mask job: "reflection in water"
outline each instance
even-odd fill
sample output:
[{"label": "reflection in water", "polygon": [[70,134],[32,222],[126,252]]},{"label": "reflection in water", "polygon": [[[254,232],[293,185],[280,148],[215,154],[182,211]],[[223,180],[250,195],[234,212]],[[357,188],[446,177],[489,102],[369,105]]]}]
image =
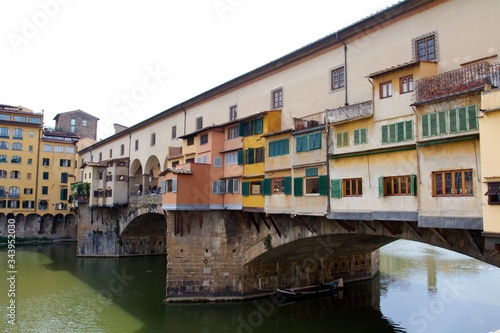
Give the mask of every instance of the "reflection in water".
[{"label": "reflection in water", "polygon": [[[18,275],[16,300],[18,324],[15,328],[7,328],[5,321],[0,323],[0,330],[8,332],[197,332],[203,333],[218,332],[379,332],[490,332],[500,328],[500,320],[496,317],[500,307],[496,284],[500,277],[499,270],[488,265],[449,253],[435,250],[421,244],[397,242],[381,250],[381,275],[370,281],[346,285],[345,290],[337,296],[286,304],[272,298],[268,298],[236,303],[204,304],[163,304],[165,289],[165,256],[122,258],[75,258],[76,244],[56,244],[48,246],[22,248],[17,250]],[[7,290],[6,280],[1,279],[0,290]],[[3,310],[7,304],[4,297],[0,297],[0,306]],[[0,249],[0,255],[4,257],[5,251]]]}]

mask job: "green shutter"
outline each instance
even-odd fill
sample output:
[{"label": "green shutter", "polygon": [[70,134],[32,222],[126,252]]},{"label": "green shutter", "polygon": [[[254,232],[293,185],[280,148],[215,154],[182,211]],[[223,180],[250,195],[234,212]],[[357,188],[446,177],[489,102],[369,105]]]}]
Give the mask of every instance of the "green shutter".
[{"label": "green shutter", "polygon": [[422,128],[422,136],[424,137],[428,137],[430,136],[429,121],[429,114],[425,114],[421,116]]},{"label": "green shutter", "polygon": [[283,155],[288,155],[289,153],[289,140],[288,138],[283,140],[282,139],[283,151]]},{"label": "green shutter", "polygon": [[277,145],[277,141],[273,142],[270,142],[269,145],[269,157],[273,157],[278,155],[277,150],[278,152]]},{"label": "green shutter", "polygon": [[349,132],[345,131],[347,132],[343,132],[342,135],[343,135],[342,140],[343,146],[349,146]]},{"label": "green shutter", "polygon": [[305,176],[308,177],[313,177],[318,176],[318,168],[307,168],[305,171]]},{"label": "green shutter", "polygon": [[438,122],[437,113],[431,113],[430,115],[429,113],[430,127],[430,134],[431,136],[435,136],[438,135]]},{"label": "green shutter", "polygon": [[367,130],[368,129],[364,128],[360,130],[361,134],[360,136],[361,142],[359,143],[367,143]]},{"label": "green shutter", "polygon": [[342,179],[332,179],[331,182],[331,197],[334,198],[341,198],[342,196]]},{"label": "green shutter", "polygon": [[291,188],[292,190],[291,177],[289,176],[286,177],[284,177],[284,193],[285,195],[289,195],[292,194]]},{"label": "green shutter", "polygon": [[354,144],[357,145],[361,143],[360,134],[360,129],[356,129],[355,131],[354,129]]},{"label": "green shutter", "polygon": [[321,134],[322,133],[319,132],[309,135],[309,147],[308,145],[309,150],[320,149],[321,147]]},{"label": "green shutter", "polygon": [[303,195],[303,178],[301,177],[297,177],[295,178],[294,179],[294,196],[299,197]]},{"label": "green shutter", "polygon": [[337,133],[336,138],[337,143],[336,146],[338,147],[342,147],[343,145],[342,140],[343,138],[342,133]]},{"label": "green shutter", "polygon": [[417,190],[416,175],[412,174],[411,176],[410,174],[410,194],[414,196],[417,194]]},{"label": "green shutter", "polygon": [[404,140],[406,141],[413,140],[413,121],[411,120],[404,122],[405,130],[405,136]]},{"label": "green shutter", "polygon": [[254,153],[255,149],[253,148],[249,148],[246,152],[246,164],[253,164],[254,162],[254,158],[255,154]]},{"label": "green shutter", "polygon": [[477,113],[477,109],[476,105],[472,105],[467,108],[467,111],[469,130],[477,130],[478,128]]},{"label": "green shutter", "polygon": [[172,179],[172,192],[175,192],[173,193],[177,192],[177,179]]},{"label": "green shutter", "polygon": [[271,187],[272,183],[272,179],[270,178],[265,178],[263,181],[263,194],[266,195],[270,195],[272,194]]},{"label": "green shutter", "polygon": [[382,144],[387,144],[388,142],[389,135],[388,134],[388,125],[383,125],[381,129],[382,129]]},{"label": "green shutter", "polygon": [[238,129],[239,135],[240,137],[244,137],[245,135],[245,128],[244,124],[245,124],[244,122],[240,122],[238,125]]},{"label": "green shutter", "polygon": [[249,182],[242,182],[242,188],[241,186],[242,196],[249,196]]},{"label": "green shutter", "polygon": [[244,165],[244,152],[243,150],[239,150],[238,153],[238,165]]},{"label": "green shutter", "polygon": [[396,142],[401,142],[405,141],[405,126],[404,122],[400,122],[395,124],[396,126],[397,135],[396,138]]},{"label": "green shutter", "polygon": [[301,137],[297,137],[296,140],[297,147],[296,148],[297,152],[303,152],[308,151],[308,138],[307,136],[303,136]]},{"label": "green shutter", "polygon": [[379,177],[378,182],[379,197],[384,197],[384,177]]},{"label": "green shutter", "polygon": [[449,110],[450,124],[450,133],[455,133],[458,131],[457,120],[458,112],[457,114],[457,109],[451,109]]},{"label": "green shutter", "polygon": [[328,194],[328,179],[327,175],[323,175],[319,176],[319,194],[322,196],[327,196]]},{"label": "green shutter", "polygon": [[443,110],[438,112],[439,131],[439,134],[446,134],[447,132],[446,115],[446,111]]},{"label": "green shutter", "polygon": [[253,134],[259,134],[263,133],[263,118],[261,117],[262,118],[255,119],[253,123]]},{"label": "green shutter", "polygon": [[396,124],[390,124],[389,127],[389,141],[390,143],[394,143],[397,142],[397,131]]},{"label": "green shutter", "polygon": [[467,131],[467,111],[465,107],[461,107],[458,109],[459,121],[459,131]]}]

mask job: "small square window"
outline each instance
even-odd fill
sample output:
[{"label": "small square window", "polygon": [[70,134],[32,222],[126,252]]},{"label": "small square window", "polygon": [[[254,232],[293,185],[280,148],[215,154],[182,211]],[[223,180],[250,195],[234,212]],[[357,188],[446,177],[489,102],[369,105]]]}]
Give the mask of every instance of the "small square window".
[{"label": "small square window", "polygon": [[203,127],[203,117],[197,117],[195,121],[196,121],[196,130],[201,130]]},{"label": "small square window", "polygon": [[392,96],[392,81],[388,81],[386,82],[380,83],[380,99],[387,98]]},{"label": "small square window", "polygon": [[271,92],[271,107],[274,108],[279,108],[283,107],[283,89],[281,88],[277,89],[276,89]]},{"label": "small square window", "polygon": [[155,133],[151,133],[150,140],[150,146],[155,146],[156,142],[156,135]]},{"label": "small square window", "polygon": [[229,118],[230,121],[233,121],[237,119],[237,106],[235,105],[230,107]]},{"label": "small square window", "polygon": [[491,205],[500,205],[500,182],[491,182],[493,183],[488,183],[488,191],[484,194],[489,197],[488,198],[488,204]]},{"label": "small square window", "polygon": [[203,134],[205,135],[201,135],[200,138],[200,145],[203,145],[208,143],[208,134]]},{"label": "small square window", "polygon": [[177,137],[177,128],[174,124],[174,126],[172,126],[171,131],[171,137],[172,139],[176,139]]},{"label": "small square window", "polygon": [[400,94],[409,93],[407,92],[412,92],[414,89],[413,76],[411,75],[408,76],[400,78]]},{"label": "small square window", "polygon": [[330,87],[332,91],[344,88],[345,84],[345,71],[344,67],[340,67],[335,69],[331,70],[331,87]]}]

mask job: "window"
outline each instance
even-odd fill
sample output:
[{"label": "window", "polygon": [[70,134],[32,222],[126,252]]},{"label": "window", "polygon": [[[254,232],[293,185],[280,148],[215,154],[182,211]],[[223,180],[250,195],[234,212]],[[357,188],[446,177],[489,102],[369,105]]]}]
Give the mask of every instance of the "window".
[{"label": "window", "polygon": [[365,144],[367,143],[367,129],[365,128],[360,128],[362,129],[358,129],[354,130],[354,145]]},{"label": "window", "polygon": [[195,159],[193,158],[187,158],[186,161],[186,163],[194,163]]},{"label": "window", "polygon": [[226,190],[226,181],[224,180],[218,180],[220,181],[216,181],[212,182],[212,193],[215,194],[224,194]]},{"label": "window", "polygon": [[13,179],[19,179],[21,178],[21,174],[20,171],[11,171],[10,174],[10,178]]},{"label": "window", "polygon": [[26,178],[27,180],[31,180],[32,178],[32,173],[27,173],[27,177]]},{"label": "window", "polygon": [[98,178],[99,180],[103,180],[103,172],[101,169],[98,173]]},{"label": "window", "polygon": [[356,179],[344,179],[343,182],[343,194],[345,197],[354,196],[362,196],[362,181],[361,177]]},{"label": "window", "polygon": [[135,140],[135,151],[138,151],[139,149],[139,140],[137,140],[139,139]]},{"label": "window", "polygon": [[155,146],[156,142],[156,135],[155,133],[151,133],[150,138],[150,146]]},{"label": "window", "polygon": [[64,147],[62,146],[54,146],[54,152],[59,153],[63,153],[64,151]]},{"label": "window", "polygon": [[225,156],[225,165],[233,165],[238,163],[238,152],[232,152],[230,153],[226,153]]},{"label": "window", "polygon": [[239,135],[238,130],[238,126],[233,126],[229,128],[228,127],[227,134],[227,139],[233,139],[238,137]]},{"label": "window", "polygon": [[49,166],[50,164],[50,159],[48,158],[43,158],[42,161],[42,165],[45,166]]},{"label": "window", "polygon": [[44,180],[48,180],[49,178],[49,172],[43,172],[42,175],[42,179]]},{"label": "window", "polygon": [[234,105],[229,108],[229,121],[233,121],[237,119],[237,105]]},{"label": "window", "polygon": [[68,200],[68,189],[66,188],[61,188],[60,191],[60,200]]},{"label": "window", "polygon": [[472,170],[457,170],[455,171],[447,171],[433,172],[433,196],[469,196],[473,194]]},{"label": "window", "polygon": [[[306,169],[306,175],[305,182],[303,177],[298,177],[294,178],[293,182],[294,192],[294,196],[301,196],[305,193],[306,195],[317,195],[326,196],[328,193],[328,183],[327,175],[323,175],[317,176],[318,172],[318,168],[313,168],[309,169]],[[303,188],[305,184],[305,192]]]},{"label": "window", "polygon": [[413,39],[413,43],[412,47],[415,60],[424,61],[429,61],[436,60],[437,58],[436,36],[435,32]]},{"label": "window", "polygon": [[422,137],[431,137],[445,134],[477,130],[478,129],[477,114],[477,105],[471,105],[465,107],[455,108],[450,110],[446,110],[425,114],[421,116],[422,128]]},{"label": "window", "polygon": [[43,151],[46,152],[52,152],[52,145],[50,145],[44,144]]},{"label": "window", "polygon": [[41,118],[29,117],[28,118],[28,122],[32,124],[41,124]]},{"label": "window", "polygon": [[342,132],[337,133],[336,137],[337,141],[336,146],[339,147],[345,147],[349,146],[349,133],[346,131]]},{"label": "window", "polygon": [[411,92],[414,90],[413,77],[414,76],[410,75],[405,77],[400,78],[400,94]]},{"label": "window", "polygon": [[488,204],[491,205],[500,205],[500,182],[492,182],[487,184],[488,186],[488,191],[484,194],[489,197],[488,198]]},{"label": "window", "polygon": [[14,128],[13,135],[13,139],[23,139],[24,133],[25,132],[21,129],[20,128],[16,128],[15,130]]},{"label": "window", "polygon": [[88,124],[87,120],[82,120],[82,127],[87,127],[88,125]]},{"label": "window", "polygon": [[305,152],[311,150],[320,149],[321,147],[321,143],[322,137],[321,132],[317,132],[308,135],[296,137],[296,152]]},{"label": "window", "polygon": [[394,143],[408,141],[413,139],[413,121],[412,120],[408,121],[405,121],[382,126],[382,144]]},{"label": "window", "polygon": [[208,143],[208,134],[204,134],[200,136],[200,145],[203,145]]},{"label": "window", "polygon": [[17,200],[9,200],[8,203],[8,208],[20,208],[19,203],[19,201]]},{"label": "window", "polygon": [[284,178],[275,178],[273,179],[272,180],[272,193],[275,194],[280,194],[284,193]]},{"label": "window", "polygon": [[32,165],[33,160],[31,159],[33,158],[28,158],[28,162],[27,163],[28,165]]},{"label": "window", "polygon": [[74,154],[75,150],[74,147],[65,147],[65,152],[70,154]]},{"label": "window", "polygon": [[27,209],[33,209],[34,207],[34,201],[23,201],[22,204],[22,208]]},{"label": "window", "polygon": [[16,186],[13,186],[9,188],[9,198],[19,198],[20,196],[20,188]]},{"label": "window", "polygon": [[70,125],[72,126],[76,126],[76,119],[75,118],[71,118],[70,121]]},{"label": "window", "polygon": [[244,152],[246,152],[245,160],[245,164],[254,164],[255,160],[254,158],[255,154],[255,150],[254,148],[250,148]]},{"label": "window", "polygon": [[113,151],[111,148],[109,151],[109,158],[111,159],[113,156]]},{"label": "window", "polygon": [[203,117],[201,116],[195,119],[196,130],[201,130],[203,127]]},{"label": "window", "polygon": [[10,138],[10,132],[9,128],[5,127],[0,127],[0,138]]},{"label": "window", "polygon": [[255,163],[263,163],[264,161],[264,147],[260,147],[255,149]]},{"label": "window", "polygon": [[29,152],[33,152],[33,145],[29,145],[29,149],[28,150]]},{"label": "window", "polygon": [[29,195],[33,194],[33,188],[24,188],[24,194]]},{"label": "window", "polygon": [[68,173],[61,173],[61,183],[67,183],[68,181]]},{"label": "window", "polygon": [[187,139],[187,143],[186,141],[187,146],[191,146],[194,145],[194,136],[190,137],[188,137]]},{"label": "window", "polygon": [[171,137],[172,139],[176,139],[177,137],[177,129],[176,125],[175,125],[171,127]]},{"label": "window", "polygon": [[289,140],[287,137],[286,139],[276,140],[278,141],[269,142],[269,157],[281,156],[290,154],[289,153]]},{"label": "window", "polygon": [[0,170],[0,178],[7,178],[7,171],[5,170]]},{"label": "window", "polygon": [[387,98],[392,96],[392,81],[388,81],[386,82],[380,83],[379,87],[380,89],[380,99]]},{"label": "window", "polygon": [[407,176],[379,177],[379,194],[381,197],[386,196],[395,196],[416,195],[416,175],[409,175]]},{"label": "window", "polygon": [[253,195],[261,195],[261,183],[259,182],[251,182],[250,185],[250,194]]},{"label": "window", "polygon": [[13,144],[12,142],[12,150],[22,150],[22,144],[18,142],[14,142]]},{"label": "window", "polygon": [[4,141],[0,141],[0,149],[9,149],[9,145],[8,142]]},{"label": "window", "polygon": [[103,161],[102,160],[102,152],[99,152],[99,162]]},{"label": "window", "polygon": [[177,179],[170,179],[162,181],[162,188],[164,188],[166,193],[173,193],[177,192]]},{"label": "window", "polygon": [[345,71],[344,67],[338,67],[340,68],[333,69],[331,72],[331,89],[332,91],[340,89],[344,87],[345,85]]},{"label": "window", "polygon": [[[38,208],[41,210],[46,210],[48,207],[48,202],[45,200],[40,200],[39,203]],[[47,194],[46,192],[45,194]]]},{"label": "window", "polygon": [[226,179],[226,186],[225,184],[226,189],[226,193],[239,193],[239,179]]},{"label": "window", "polygon": [[214,167],[221,167],[222,165],[222,158],[220,157],[214,157]]},{"label": "window", "polygon": [[5,155],[0,155],[0,163],[7,163],[8,161],[8,157]]},{"label": "window", "polygon": [[11,163],[18,164],[20,164],[22,162],[22,158],[19,156],[12,156],[11,159]]},{"label": "window", "polygon": [[29,133],[29,137],[32,138],[34,138],[34,131],[30,131]]},{"label": "window", "polygon": [[1,198],[5,198],[6,196],[6,191],[5,186],[1,186],[0,184],[0,196]]},{"label": "window", "polygon": [[281,88],[280,88],[273,90],[271,93],[271,108],[279,108],[283,107],[283,89]]},{"label": "window", "polygon": [[21,122],[25,123],[26,121],[26,116],[14,116],[14,121],[17,122]]},{"label": "window", "polygon": [[125,148],[124,144],[121,144],[120,147],[120,156],[123,156],[125,152]]}]

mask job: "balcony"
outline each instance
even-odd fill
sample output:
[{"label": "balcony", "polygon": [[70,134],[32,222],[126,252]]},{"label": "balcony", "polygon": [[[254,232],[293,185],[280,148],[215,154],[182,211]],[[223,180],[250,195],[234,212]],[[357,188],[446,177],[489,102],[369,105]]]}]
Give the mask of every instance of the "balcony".
[{"label": "balcony", "polygon": [[299,118],[294,118],[294,130],[296,131],[308,129],[320,126],[325,124],[325,112],[321,112],[319,113],[313,114],[305,117]]},{"label": "balcony", "polygon": [[500,64],[493,63],[482,62],[433,76],[427,77],[416,81],[415,91],[416,105],[435,100],[475,91],[482,90],[486,84],[496,87],[498,87],[500,82]]},{"label": "balcony", "polygon": [[329,124],[334,124],[351,121],[372,116],[373,112],[372,101],[367,101],[361,103],[350,105],[329,110],[326,111],[326,119]]}]

